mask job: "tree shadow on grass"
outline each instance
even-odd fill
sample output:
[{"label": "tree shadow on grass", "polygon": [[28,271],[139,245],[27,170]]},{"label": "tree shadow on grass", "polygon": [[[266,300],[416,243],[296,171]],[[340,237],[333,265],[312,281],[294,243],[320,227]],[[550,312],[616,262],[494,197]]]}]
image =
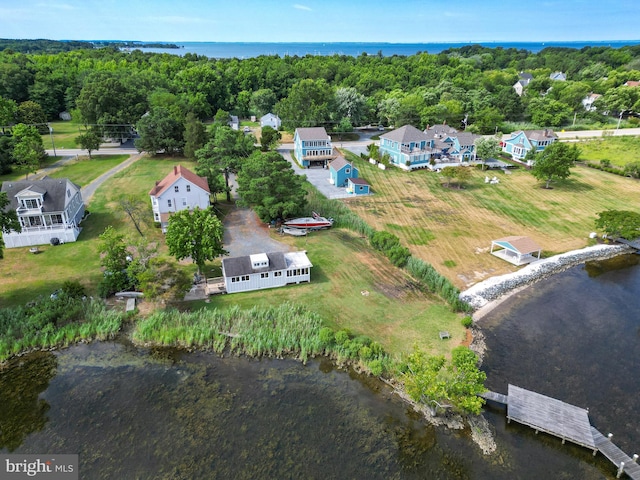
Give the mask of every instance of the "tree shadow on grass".
[{"label": "tree shadow on grass", "polygon": [[[584,192],[589,192],[594,190],[594,187],[592,185],[585,183],[573,178],[570,178],[558,181],[553,181],[550,186],[550,189],[554,189],[559,191]],[[541,188],[545,189],[545,183],[541,184]]]}]

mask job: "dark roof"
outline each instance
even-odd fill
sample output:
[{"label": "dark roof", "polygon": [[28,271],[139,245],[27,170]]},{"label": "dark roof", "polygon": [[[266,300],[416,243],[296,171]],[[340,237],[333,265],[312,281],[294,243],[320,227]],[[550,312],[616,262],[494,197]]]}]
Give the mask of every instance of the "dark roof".
[{"label": "dark roof", "polygon": [[235,276],[248,275],[253,273],[285,270],[287,267],[287,263],[283,252],[274,252],[266,254],[269,260],[269,264],[268,267],[253,270],[250,256],[245,256],[228,258],[224,258],[222,261],[223,272],[226,277],[231,277]]},{"label": "dark roof", "polygon": [[428,140],[429,138],[426,134],[415,127],[411,125],[405,125],[399,128],[381,135],[380,138],[388,139],[392,141],[399,142],[403,144],[407,144],[413,142],[420,142]]},{"label": "dark roof", "polygon": [[302,141],[315,140],[322,139],[327,141],[328,135],[324,127],[307,127],[305,128],[297,128],[296,131],[299,137]]},{"label": "dark roof", "polygon": [[349,178],[348,181],[356,185],[364,185],[368,186],[369,185],[368,182],[363,179],[359,178]]},{"label": "dark roof", "polygon": [[54,179],[47,176],[40,180],[4,181],[0,191],[6,192],[10,203],[7,208],[13,210],[17,209],[19,205],[15,195],[25,190],[30,190],[36,193],[43,194],[43,201],[42,212],[47,213],[64,211],[67,201],[67,197],[66,193],[67,189],[71,190],[71,199],[81,188],[66,178]]}]

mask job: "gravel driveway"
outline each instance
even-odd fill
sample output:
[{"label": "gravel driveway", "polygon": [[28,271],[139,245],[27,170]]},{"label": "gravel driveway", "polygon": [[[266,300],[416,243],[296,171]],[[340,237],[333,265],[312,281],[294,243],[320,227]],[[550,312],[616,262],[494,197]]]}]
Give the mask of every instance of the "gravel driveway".
[{"label": "gravel driveway", "polygon": [[[270,237],[270,228],[260,220],[255,212],[248,208],[242,208],[237,206],[228,213],[223,222],[224,227],[223,244],[224,249],[228,251],[230,257],[243,256],[257,253],[284,252],[291,250],[290,246],[286,244],[278,242]],[[232,196],[237,199],[235,177],[231,176],[230,181],[232,188]]]}]

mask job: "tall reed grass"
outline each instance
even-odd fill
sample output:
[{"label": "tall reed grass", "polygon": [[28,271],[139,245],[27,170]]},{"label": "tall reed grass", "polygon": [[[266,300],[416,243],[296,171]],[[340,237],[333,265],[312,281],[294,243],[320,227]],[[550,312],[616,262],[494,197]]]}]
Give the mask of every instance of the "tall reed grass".
[{"label": "tall reed grass", "polygon": [[282,357],[286,355],[297,356],[305,362],[309,357],[323,354],[344,361],[357,361],[379,376],[391,362],[380,345],[364,337],[353,338],[345,331],[334,332],[330,329],[322,326],[322,321],[318,315],[300,306],[287,302],[273,307],[258,306],[243,310],[236,305],[225,310],[215,309],[203,309],[193,312],[180,312],[176,310],[157,311],[138,322],[132,336],[134,343],[193,348],[206,348],[221,353],[228,349],[232,353],[255,357],[268,356]]},{"label": "tall reed grass", "polygon": [[113,310],[108,310],[105,304],[98,300],[62,297],[56,299],[41,298],[25,306],[0,309],[0,363],[16,355],[35,349],[48,349],[67,345],[80,341],[112,339],[122,326],[124,314]]}]

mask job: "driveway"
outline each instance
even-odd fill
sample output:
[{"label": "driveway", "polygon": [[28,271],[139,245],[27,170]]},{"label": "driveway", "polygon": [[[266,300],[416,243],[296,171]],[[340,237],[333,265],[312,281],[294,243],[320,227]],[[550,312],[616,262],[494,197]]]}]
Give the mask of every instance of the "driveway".
[{"label": "driveway", "polygon": [[330,183],[329,169],[319,168],[301,168],[293,158],[291,154],[293,150],[293,144],[283,144],[278,148],[278,152],[287,160],[290,162],[296,174],[306,176],[308,181],[317,188],[319,192],[329,199],[352,198],[355,195],[347,193],[344,187],[337,187]]}]

